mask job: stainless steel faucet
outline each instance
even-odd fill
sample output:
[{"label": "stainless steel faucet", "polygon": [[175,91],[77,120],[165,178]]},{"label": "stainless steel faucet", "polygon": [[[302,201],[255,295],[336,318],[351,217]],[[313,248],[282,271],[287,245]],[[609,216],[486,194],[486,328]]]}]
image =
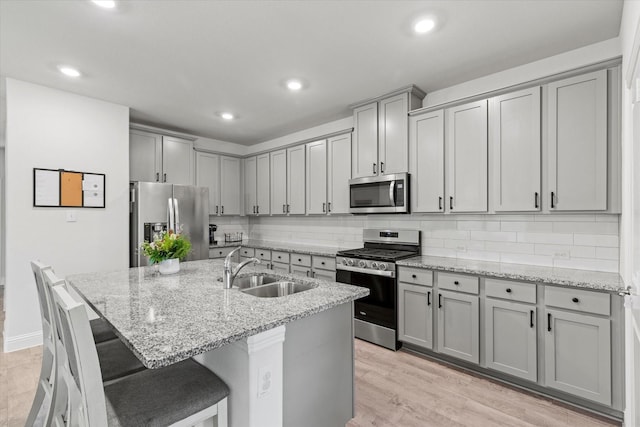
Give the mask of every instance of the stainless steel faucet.
[{"label": "stainless steel faucet", "polygon": [[232,251],[226,256],[224,261],[223,280],[223,285],[224,289],[231,289],[235,278],[239,271],[247,265],[251,263],[259,264],[262,262],[256,258],[252,258],[244,261],[238,265],[234,272],[233,269],[231,258],[242,247],[238,247]]}]

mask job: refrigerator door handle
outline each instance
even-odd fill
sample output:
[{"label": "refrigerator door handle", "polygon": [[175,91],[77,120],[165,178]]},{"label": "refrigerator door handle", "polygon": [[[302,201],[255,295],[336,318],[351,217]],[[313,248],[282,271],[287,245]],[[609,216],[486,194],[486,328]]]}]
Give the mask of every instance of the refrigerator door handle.
[{"label": "refrigerator door handle", "polygon": [[180,232],[179,228],[180,224],[180,220],[179,209],[178,199],[174,198],[173,201],[174,201],[175,209],[175,216],[174,233],[178,233]]},{"label": "refrigerator door handle", "polygon": [[174,226],[175,219],[174,214],[173,203],[173,199],[169,197],[168,202],[168,209],[167,213],[168,217],[167,226],[167,231],[172,230]]}]

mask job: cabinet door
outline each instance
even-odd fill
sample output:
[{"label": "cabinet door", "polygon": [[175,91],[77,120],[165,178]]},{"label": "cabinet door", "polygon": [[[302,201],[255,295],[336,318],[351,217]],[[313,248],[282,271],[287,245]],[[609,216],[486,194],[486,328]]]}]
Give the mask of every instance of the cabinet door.
[{"label": "cabinet door", "polygon": [[196,181],[195,185],[199,187],[207,187],[209,190],[209,215],[219,215],[220,197],[220,156],[210,153],[196,152],[195,156],[196,166]]},{"label": "cabinet door", "polygon": [[257,189],[256,172],[256,157],[250,157],[245,159],[244,160],[244,196],[245,200],[244,205],[245,215],[253,215],[256,211],[256,193]]},{"label": "cabinet door", "polygon": [[333,282],[337,281],[336,280],[336,275],[335,271],[320,270],[316,270],[314,269],[312,273],[312,276],[317,279]]},{"label": "cabinet door", "polygon": [[398,328],[399,340],[405,342],[413,344],[428,349],[432,349],[433,343],[433,315],[432,311],[433,303],[433,289],[429,287],[409,284],[400,282],[398,286],[399,299],[398,300]]},{"label": "cabinet door", "polygon": [[261,155],[257,156],[257,179],[256,190],[257,188],[256,197],[256,213],[261,215],[266,214],[267,216],[270,212],[270,159],[269,152]]},{"label": "cabinet door", "polygon": [[485,302],[485,329],[484,338],[485,358],[487,367],[496,370],[535,382],[537,381],[537,345],[536,322],[536,306],[487,298]]},{"label": "cabinet door", "polygon": [[182,185],[193,185],[193,173],[192,169],[193,157],[193,145],[191,141],[184,140],[172,137],[162,136],[162,143],[163,147],[162,154],[163,174],[162,178],[163,182]]},{"label": "cabinet door", "polygon": [[446,111],[447,116],[448,130],[446,138],[448,163],[447,182],[449,200],[446,200],[446,207],[451,212],[487,212],[487,100],[480,101],[452,108]]},{"label": "cabinet door", "polygon": [[444,110],[439,110],[419,116],[410,117],[409,141],[410,159],[411,159],[409,171],[411,175],[411,194],[412,212],[444,212]]},{"label": "cabinet door", "polygon": [[321,141],[313,142],[307,144],[306,181],[307,214],[323,214],[327,213],[327,144],[325,139]]},{"label": "cabinet door", "polygon": [[293,214],[305,214],[306,211],[305,206],[306,202],[305,191],[306,191],[305,184],[305,165],[306,159],[305,152],[306,147],[303,145],[287,149],[287,189],[288,213]]},{"label": "cabinet door", "polygon": [[354,127],[352,149],[352,174],[353,178],[372,176],[378,175],[378,104],[375,102],[370,104],[354,109]]},{"label": "cabinet door", "polygon": [[330,214],[345,214],[349,212],[350,203],[349,184],[351,177],[351,133],[330,138],[328,142],[328,204],[327,209]]},{"label": "cabinet door", "polygon": [[129,161],[129,181],[156,182],[161,182],[162,156],[162,135],[131,129],[130,131],[129,152],[130,156]]},{"label": "cabinet door", "polygon": [[607,206],[607,70],[603,70],[548,84],[548,167],[549,201],[550,209],[559,211],[570,210],[606,210]]},{"label": "cabinet door", "polygon": [[437,300],[438,308],[438,331],[437,342],[438,352],[474,363],[479,363],[479,301],[477,296],[446,291],[439,291]]},{"label": "cabinet door", "polygon": [[289,265],[289,264],[282,263],[276,262],[272,262],[270,268],[274,271],[276,272],[288,274],[290,272]]},{"label": "cabinet door", "polygon": [[240,159],[233,157],[222,156],[220,160],[221,168],[220,191],[220,213],[226,215],[240,215]]},{"label": "cabinet door", "polygon": [[293,274],[301,276],[310,277],[311,269],[308,267],[293,265],[293,263],[290,267],[290,271],[292,275]]},{"label": "cabinet door", "polygon": [[286,214],[287,210],[287,154],[286,150],[278,150],[270,153],[270,175],[271,211],[271,215],[281,215]]},{"label": "cabinet door", "polygon": [[379,161],[379,174],[388,174],[403,173],[408,171],[408,93],[404,93],[383,100],[379,102],[378,111],[379,134],[378,139]]},{"label": "cabinet door", "polygon": [[492,165],[492,196],[494,211],[539,211],[541,204],[541,169],[540,86],[489,99],[490,140]]},{"label": "cabinet door", "polygon": [[545,338],[545,382],[547,386],[607,405],[611,405],[611,341],[610,320],[607,318],[547,309],[546,313]]}]

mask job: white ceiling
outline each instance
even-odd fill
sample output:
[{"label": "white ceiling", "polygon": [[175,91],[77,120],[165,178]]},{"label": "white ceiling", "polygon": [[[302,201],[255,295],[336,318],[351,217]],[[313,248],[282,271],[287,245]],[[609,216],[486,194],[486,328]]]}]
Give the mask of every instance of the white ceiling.
[{"label": "white ceiling", "polygon": [[[321,1],[120,1],[116,10],[104,10],[85,0],[57,1],[0,0],[0,74],[129,106],[132,120],[220,140],[250,145],[350,115],[348,105],[413,83],[428,92],[617,36],[622,12],[622,0]],[[412,21],[423,14],[436,14],[440,24],[436,32],[420,37],[411,33]],[[85,74],[75,81],[60,74],[56,68],[60,63],[72,64]],[[283,88],[285,78],[301,77],[309,86],[297,94]],[[215,114],[229,109],[239,117],[232,122],[224,122]]]}]

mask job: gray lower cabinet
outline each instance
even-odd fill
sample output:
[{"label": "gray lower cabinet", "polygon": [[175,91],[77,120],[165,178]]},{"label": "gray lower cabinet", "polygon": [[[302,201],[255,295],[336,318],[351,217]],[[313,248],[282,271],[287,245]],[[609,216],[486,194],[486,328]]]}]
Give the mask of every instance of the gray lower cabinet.
[{"label": "gray lower cabinet", "polygon": [[290,273],[293,274],[299,275],[301,276],[310,277],[311,270],[310,267],[302,266],[291,264],[290,269]]},{"label": "gray lower cabinet", "polygon": [[409,343],[427,349],[433,349],[433,289],[430,287],[399,282],[398,287],[398,339],[403,342]]},{"label": "gray lower cabinet", "polygon": [[284,263],[276,262],[275,261],[271,263],[271,269],[276,272],[280,273],[284,273],[288,274],[290,272],[289,265],[288,263]]},{"label": "gray lower cabinet", "polygon": [[479,296],[439,290],[437,302],[438,306],[437,351],[473,363],[479,363]]},{"label": "gray lower cabinet", "polygon": [[606,405],[611,405],[611,328],[610,319],[592,315],[568,312],[560,310],[545,309],[545,382],[547,386]]},{"label": "gray lower cabinet", "polygon": [[335,271],[324,270],[320,270],[314,269],[312,273],[314,278],[328,281],[335,282],[336,278],[336,274]]},{"label": "gray lower cabinet", "polygon": [[484,343],[486,367],[532,381],[537,381],[537,344],[536,321],[536,307],[528,304],[486,298],[485,305]]}]

